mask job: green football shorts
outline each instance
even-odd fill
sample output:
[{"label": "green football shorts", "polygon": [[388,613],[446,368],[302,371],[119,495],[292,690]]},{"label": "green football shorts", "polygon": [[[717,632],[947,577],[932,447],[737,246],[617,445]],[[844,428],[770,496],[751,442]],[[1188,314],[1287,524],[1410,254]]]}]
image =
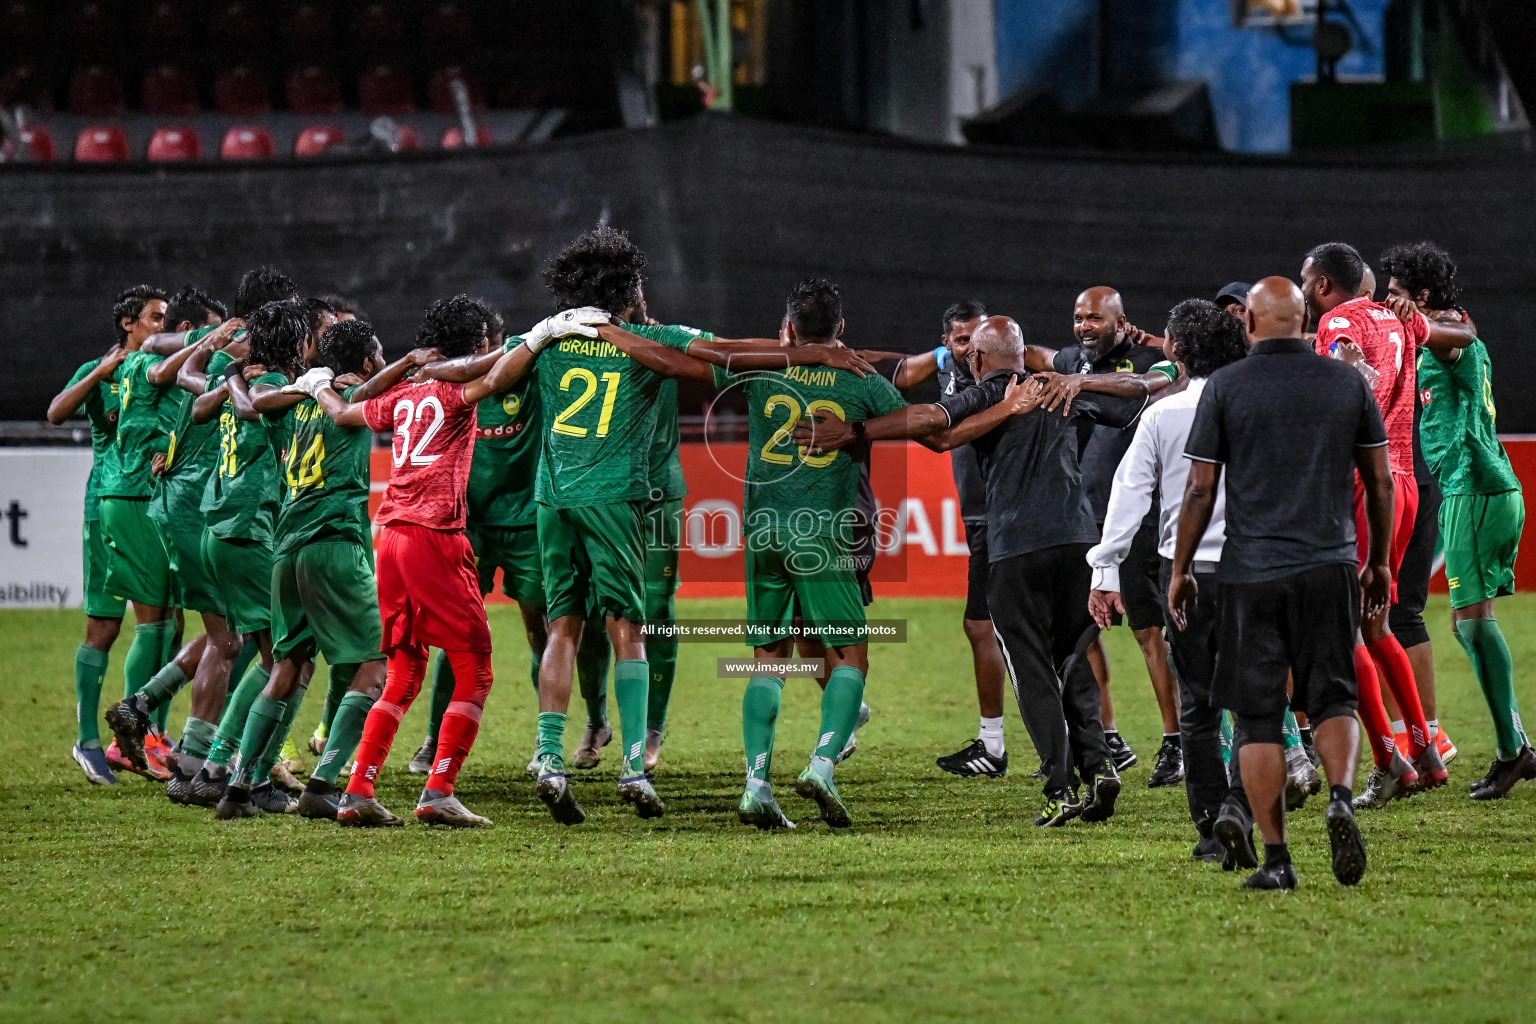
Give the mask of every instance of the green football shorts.
[{"label": "green football shorts", "polygon": [[644,588],[650,605],[668,601],[676,592],[679,582],[677,574],[683,513],[683,499],[673,499],[659,502],[647,502],[645,508],[645,545]]},{"label": "green football shorts", "polygon": [[90,617],[120,619],[125,615],[126,602],[123,598],[109,593],[106,588],[107,569],[110,561],[110,552],[105,539],[105,534],[100,522],[88,520],[83,523],[83,611]]},{"label": "green football shorts", "polygon": [[313,660],[318,650],[329,665],[350,665],[381,659],[382,631],[374,572],[365,550],[355,542],[338,539],[311,543],[274,560],[271,573],[273,653],[276,659]]},{"label": "green football shorts", "polygon": [[1514,567],[1524,519],[1523,497],[1519,489],[1492,495],[1446,495],[1440,507],[1439,520],[1451,606],[1458,609],[1514,593]]},{"label": "green football shorts", "polygon": [[227,625],[233,633],[247,634],[270,628],[272,612],[272,550],[260,542],[215,538],[206,530],[203,535],[202,551],[205,564],[209,570],[223,600]]},{"label": "green football shorts", "polygon": [[108,593],[143,605],[165,607],[170,604],[170,576],[169,557],[155,524],[148,516],[148,499],[102,498],[99,524],[105,531],[109,553],[105,584]]},{"label": "green football shorts", "polygon": [[157,522],[162,542],[169,555],[172,605],[180,608],[224,616],[224,602],[203,558],[203,532],[181,529]]},{"label": "green football shorts", "polygon": [[537,531],[549,620],[574,613],[586,617],[603,614],[636,622],[643,620],[644,531],[644,501],[628,501],[569,508],[538,505]]},{"label": "green football shorts", "polygon": [[475,554],[481,594],[489,594],[494,587],[495,573],[498,568],[503,573],[502,590],[505,595],[527,608],[542,608],[546,605],[537,526],[519,527],[472,526],[466,527],[466,533]]},{"label": "green football shorts", "polygon": [[763,647],[790,635],[793,622],[799,616],[807,636],[819,636],[828,647],[852,646],[865,642],[867,635],[863,601],[852,557],[846,545],[826,536],[803,537],[762,532],[747,535],[745,552],[748,631],[748,644]]}]

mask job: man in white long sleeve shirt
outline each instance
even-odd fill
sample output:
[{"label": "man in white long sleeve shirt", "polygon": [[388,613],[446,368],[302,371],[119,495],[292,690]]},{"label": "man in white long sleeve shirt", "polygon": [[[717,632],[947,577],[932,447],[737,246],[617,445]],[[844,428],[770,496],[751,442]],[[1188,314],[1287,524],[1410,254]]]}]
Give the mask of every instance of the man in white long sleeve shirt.
[{"label": "man in white long sleeve shirt", "polygon": [[[1173,309],[1166,334],[1165,354],[1183,366],[1188,379],[1184,389],[1158,400],[1143,413],[1130,446],[1115,472],[1101,542],[1089,550],[1086,557],[1092,571],[1090,610],[1101,626],[1108,627],[1113,612],[1121,609],[1119,572],[1136,534],[1156,495],[1162,494],[1158,541],[1164,606],[1168,578],[1176,542],[1180,504],[1190,467],[1184,452],[1200,397],[1210,373],[1247,355],[1243,325],[1215,304],[1202,300],[1186,300]],[[1214,576],[1224,543],[1224,494],[1218,490],[1211,522],[1201,539],[1194,564],[1201,590],[1198,610],[1181,631],[1168,619],[1168,639],[1180,694],[1180,742],[1183,749],[1189,810],[1200,838],[1192,856],[1197,860],[1224,861],[1228,848],[1217,834],[1217,821],[1252,858],[1251,834],[1252,820],[1238,779],[1233,786],[1221,759],[1220,710],[1210,705],[1221,589]]]}]

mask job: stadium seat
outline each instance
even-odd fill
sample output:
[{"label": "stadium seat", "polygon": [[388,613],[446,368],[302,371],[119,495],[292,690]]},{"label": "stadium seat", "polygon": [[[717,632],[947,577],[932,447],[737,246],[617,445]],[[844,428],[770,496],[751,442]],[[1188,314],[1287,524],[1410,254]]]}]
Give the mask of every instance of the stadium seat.
[{"label": "stadium seat", "polygon": [[428,85],[429,108],[436,113],[452,114],[456,112],[450,83],[456,78],[464,82],[469,94],[471,111],[480,112],[486,109],[484,91],[477,79],[463,68],[455,65],[442,68],[432,75]]},{"label": "stadium seat", "polygon": [[101,56],[114,51],[121,45],[121,30],[108,5],[100,2],[86,2],[77,6],[68,17],[68,33],[73,46],[73,55],[77,57],[84,55]]},{"label": "stadium seat", "polygon": [[281,29],[285,43],[290,53],[302,56],[316,56],[330,52],[334,45],[334,31],[331,11],[321,3],[301,2],[291,9],[281,18]]},{"label": "stadium seat", "polygon": [[49,113],[55,109],[47,83],[34,66],[22,65],[10,69],[0,76],[0,107],[11,108],[24,105],[38,112]]},{"label": "stadium seat", "polygon": [[218,6],[208,19],[209,34],[219,49],[236,52],[249,48],[262,48],[266,42],[262,17],[257,4],[235,0]]},{"label": "stadium seat", "polygon": [[266,128],[259,126],[235,126],[226,131],[221,147],[221,158],[231,160],[264,159],[271,158],[275,152],[275,147],[272,137]]},{"label": "stadium seat", "polygon": [[421,39],[426,49],[432,53],[453,55],[461,53],[470,46],[474,23],[462,3],[446,0],[424,14],[421,27]]},{"label": "stadium seat", "polygon": [[313,65],[295,68],[288,76],[285,89],[287,106],[292,112],[307,115],[323,115],[339,113],[345,109],[340,83],[332,68]]},{"label": "stadium seat", "polygon": [[[21,140],[28,153],[28,159],[35,162],[52,162],[55,158],[55,148],[51,134],[47,129],[40,126],[27,126],[20,129]],[[9,161],[14,157],[14,148],[11,139],[7,138],[0,145],[0,156]]]},{"label": "stadium seat", "polygon": [[96,117],[109,117],[121,115],[126,110],[122,86],[116,75],[110,69],[97,65],[79,69],[71,79],[69,90],[69,108],[71,113]]},{"label": "stadium seat", "polygon": [[163,65],[146,72],[141,85],[141,105],[147,113],[163,116],[186,117],[196,114],[200,108],[195,80],[185,69],[171,65]]},{"label": "stadium seat", "polygon": [[[463,147],[464,137],[460,127],[455,126],[448,129],[442,137],[441,143],[442,149],[455,149]],[[493,144],[491,133],[485,125],[479,123],[476,127],[475,135],[477,147],[487,147]]]},{"label": "stadium seat", "polygon": [[364,113],[371,115],[395,116],[411,113],[416,109],[412,85],[409,77],[402,69],[388,65],[378,65],[364,72],[358,83],[359,104]]},{"label": "stadium seat", "polygon": [[148,146],[146,156],[148,160],[154,162],[192,160],[200,160],[204,157],[200,138],[194,129],[184,126],[159,127],[154,131]]},{"label": "stadium seat", "polygon": [[421,141],[419,133],[411,125],[397,125],[395,135],[397,152],[417,151],[421,149]]},{"label": "stadium seat", "polygon": [[74,156],[75,160],[81,162],[109,162],[128,161],[131,156],[128,141],[122,130],[113,125],[86,127],[78,134]]},{"label": "stadium seat", "polygon": [[387,50],[401,45],[404,40],[405,30],[404,19],[398,6],[394,3],[377,2],[367,4],[359,10],[352,23],[353,41],[366,51]]},{"label": "stadium seat", "polygon": [[301,157],[311,157],[319,155],[329,148],[345,142],[345,133],[342,128],[334,126],[311,126],[302,130],[296,141],[294,155]]},{"label": "stadium seat", "polygon": [[219,113],[234,116],[246,117],[267,114],[271,109],[268,81],[262,73],[246,65],[223,69],[214,80],[214,106]]},{"label": "stadium seat", "polygon": [[190,39],[192,32],[187,10],[182,4],[163,0],[151,5],[138,25],[140,37],[153,49],[161,53],[169,53],[173,48],[185,45]]}]

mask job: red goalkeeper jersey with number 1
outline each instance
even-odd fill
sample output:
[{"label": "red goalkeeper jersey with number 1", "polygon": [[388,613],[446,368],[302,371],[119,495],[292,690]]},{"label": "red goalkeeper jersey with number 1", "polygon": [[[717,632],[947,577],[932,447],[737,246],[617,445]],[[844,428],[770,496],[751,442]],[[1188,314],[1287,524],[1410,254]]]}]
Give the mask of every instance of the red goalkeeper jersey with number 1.
[{"label": "red goalkeeper jersey with number 1", "polygon": [[472,461],[477,407],[464,401],[462,384],[437,381],[403,384],[363,404],[366,425],[377,431],[392,430],[392,468],[389,483],[374,522],[382,526],[394,522],[407,522],[438,530],[463,530],[466,520],[466,493]]},{"label": "red goalkeeper jersey with number 1", "polygon": [[1374,394],[1385,424],[1391,469],[1395,473],[1413,473],[1414,402],[1416,384],[1416,363],[1418,350],[1428,338],[1428,324],[1421,313],[1406,325],[1387,307],[1362,296],[1341,304],[1322,317],[1316,338],[1316,352],[1326,357],[1335,343],[1352,342],[1361,349],[1367,362],[1379,374]]}]

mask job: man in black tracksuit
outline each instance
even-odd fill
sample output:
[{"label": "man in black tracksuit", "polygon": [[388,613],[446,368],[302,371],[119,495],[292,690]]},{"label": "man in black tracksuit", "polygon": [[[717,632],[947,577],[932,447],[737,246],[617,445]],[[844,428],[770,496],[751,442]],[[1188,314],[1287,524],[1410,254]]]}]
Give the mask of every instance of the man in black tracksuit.
[{"label": "man in black tracksuit", "polygon": [[[1066,417],[1036,402],[1020,404],[1021,411],[1006,416],[1008,398],[1026,376],[1022,333],[1011,318],[989,317],[972,336],[971,369],[978,383],[932,405],[918,405],[857,425],[824,418],[797,431],[796,442],[831,451],[863,438],[876,440],[912,437],[941,450],[970,441],[985,481],[989,556],[988,603],[1028,731],[1043,762],[1046,804],[1038,825],[1060,825],[1079,815],[1091,822],[1110,817],[1121,786],[1100,725],[1099,691],[1084,651],[1097,633],[1087,608],[1091,574],[1084,556],[1100,535],[1079,471],[1078,452],[1084,437],[1097,423],[1125,427],[1138,416],[1146,400],[1085,392],[1077,395]],[[1079,773],[1087,790],[1081,798],[1077,791]]]}]

